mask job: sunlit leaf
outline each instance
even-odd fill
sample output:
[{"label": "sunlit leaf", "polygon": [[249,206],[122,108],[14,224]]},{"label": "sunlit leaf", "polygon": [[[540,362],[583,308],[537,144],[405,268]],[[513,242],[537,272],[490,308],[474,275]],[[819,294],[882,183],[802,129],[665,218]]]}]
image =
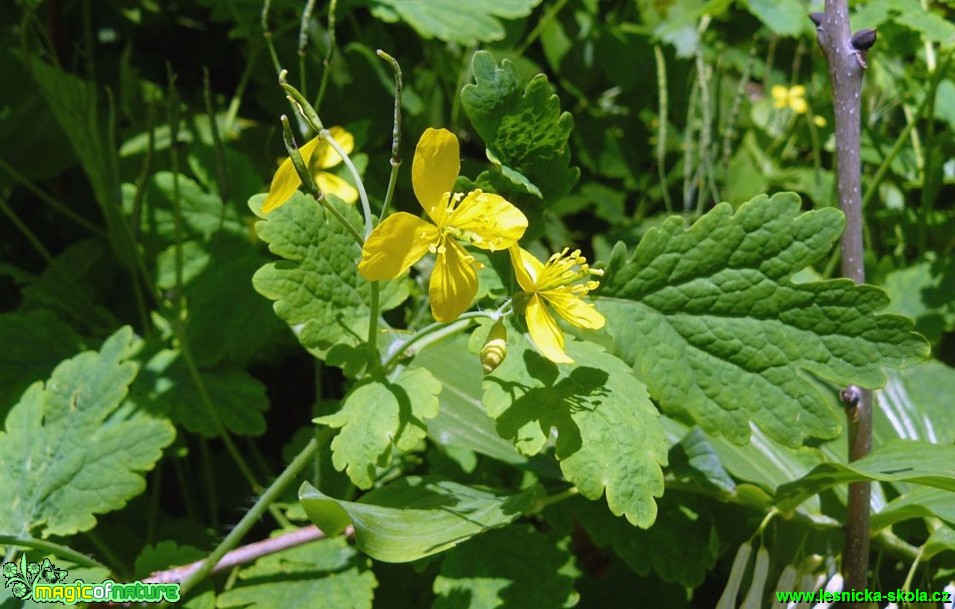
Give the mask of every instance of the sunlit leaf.
[{"label": "sunlit leaf", "polygon": [[496,419],[498,434],[513,441],[522,454],[535,455],[544,448],[553,428],[557,430],[556,455],[565,477],[576,485],[584,497],[595,501],[606,493],[607,504],[615,515],[625,515],[630,522],[641,527],[650,527],[656,516],[655,498],[663,494],[662,466],[667,463],[667,443],[655,408],[648,398],[645,386],[632,375],[629,366],[592,344],[574,341],[568,345],[568,352],[577,364],[556,366],[536,352],[525,337],[510,339],[508,358],[484,381],[484,402],[490,415]]},{"label": "sunlit leaf", "polygon": [[848,464],[830,463],[819,465],[803,478],[781,486],[778,491],[780,505],[785,509],[794,507],[807,498],[833,486],[861,480],[891,482],[900,481],[929,486],[955,493],[955,446],[934,444],[911,440],[894,440],[876,448],[867,456]]},{"label": "sunlit leaf", "polygon": [[[358,275],[357,268],[361,250],[342,225],[315,200],[297,193],[284,205],[267,215],[255,226],[259,236],[269,244],[271,251],[285,260],[264,265],[252,278],[255,289],[274,302],[273,307],[276,314],[293,328],[303,346],[322,359],[333,346],[359,346],[367,339],[370,295],[370,284]],[[381,311],[396,307],[407,297],[407,283],[400,279],[381,283]],[[359,214],[354,207],[328,198],[354,226],[362,226]],[[258,214],[265,195],[250,198],[250,208]]]},{"label": "sunlit leaf", "polygon": [[514,19],[527,16],[541,0],[474,0],[464,3],[453,0],[371,0],[371,12],[379,18],[391,22],[400,20],[410,24],[423,38],[436,38],[465,45],[472,45],[478,42],[488,42],[504,38],[505,30],[499,19]]},{"label": "sunlit leaf", "polygon": [[339,471],[345,471],[354,484],[361,488],[369,488],[374,483],[376,466],[385,466],[390,462],[392,446],[404,451],[411,451],[427,434],[425,421],[437,416],[439,405],[437,396],[443,388],[426,369],[405,370],[393,381],[370,378],[363,379],[345,398],[340,411],[333,414],[317,418],[318,423],[341,429],[332,441],[333,463]]},{"label": "sunlit leaf", "polygon": [[738,444],[748,441],[752,422],[776,440],[795,447],[809,437],[832,438],[840,432],[841,416],[805,377],[807,373],[840,385],[882,386],[886,381],[884,368],[909,365],[927,357],[928,345],[903,317],[876,314],[888,301],[883,291],[870,286],[857,286],[846,280],[794,284],[789,277],[826,254],[844,226],[841,212],[830,208],[800,214],[798,195],[782,192],[771,197],[760,196],[740,206],[734,214],[731,205],[721,203],[687,229],[681,219],[671,218],[645,235],[630,257],[618,246],[601,286],[598,307],[607,317],[607,330],[616,340],[615,348],[626,361],[633,363],[666,413],[685,413],[709,433],[724,435]]},{"label": "sunlit leaf", "polygon": [[306,482],[298,494],[310,519],[321,529],[331,535],[339,534],[349,525],[354,525],[356,543],[361,550],[373,558],[387,562],[408,562],[446,550],[481,532],[508,524],[516,519],[538,499],[540,490],[534,487],[516,494],[470,486],[436,478],[406,477],[365,494],[358,502],[338,500],[325,495]]},{"label": "sunlit leaf", "polygon": [[0,497],[0,531],[20,535],[67,535],[92,529],[96,524],[95,515],[118,509],[146,488],[142,473],[150,470],[161,457],[162,449],[174,440],[175,430],[168,422],[122,406],[129,386],[137,374],[136,365],[128,360],[134,341],[131,329],[126,326],[107,339],[99,352],[84,352],[60,364],[46,383],[37,382],[30,386],[6,418],[5,431],[0,434],[0,471],[4,477],[4,492]]}]

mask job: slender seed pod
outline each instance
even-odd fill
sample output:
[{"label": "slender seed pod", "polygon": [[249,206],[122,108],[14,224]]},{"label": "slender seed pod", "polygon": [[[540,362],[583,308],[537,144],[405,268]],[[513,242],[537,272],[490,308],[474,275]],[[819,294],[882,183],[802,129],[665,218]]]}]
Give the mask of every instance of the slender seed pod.
[{"label": "slender seed pod", "polygon": [[480,352],[480,359],[485,376],[492,372],[502,363],[506,356],[507,348],[507,329],[501,321],[497,321],[491,328],[486,341]]}]

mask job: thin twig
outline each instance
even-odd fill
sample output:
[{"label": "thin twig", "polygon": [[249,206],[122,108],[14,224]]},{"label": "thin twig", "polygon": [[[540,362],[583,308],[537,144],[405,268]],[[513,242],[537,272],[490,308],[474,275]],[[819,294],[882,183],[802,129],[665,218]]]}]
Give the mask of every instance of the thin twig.
[{"label": "thin twig", "polygon": [[[825,0],[825,13],[814,13],[811,17],[817,28],[818,41],[826,56],[833,94],[836,141],[837,187],[840,206],[846,218],[846,228],[841,239],[843,275],[858,283],[865,282],[861,181],[861,85],[866,63],[866,50],[874,41],[874,30],[867,42],[851,36],[847,0]],[[843,569],[846,589],[860,590],[867,587],[871,482],[857,482],[849,485]],[[857,460],[871,452],[872,436],[872,392],[851,385],[841,392],[848,424],[849,461]]]},{"label": "thin twig", "polygon": [[[215,574],[232,568],[236,566],[250,563],[262,557],[287,549],[305,544],[326,537],[325,533],[313,525],[287,532],[275,537],[263,540],[239,547],[225,554],[222,559],[215,564],[210,573]],[[205,559],[166,570],[154,572],[142,582],[147,583],[180,583],[201,568],[205,562]],[[350,527],[346,530],[345,535],[351,535],[354,530]]]}]

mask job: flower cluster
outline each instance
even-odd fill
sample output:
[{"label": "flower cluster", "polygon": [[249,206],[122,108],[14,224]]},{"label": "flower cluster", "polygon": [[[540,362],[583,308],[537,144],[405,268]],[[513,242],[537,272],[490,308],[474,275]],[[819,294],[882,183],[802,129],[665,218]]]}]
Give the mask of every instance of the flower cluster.
[{"label": "flower cluster", "polygon": [[[412,168],[412,186],[425,217],[401,211],[384,219],[364,240],[358,271],[368,281],[390,280],[401,275],[428,253],[436,256],[428,287],[432,314],[437,321],[447,323],[455,320],[471,306],[477,292],[479,263],[465,247],[469,245],[490,251],[508,251],[521,292],[512,299],[516,309],[524,314],[530,338],[543,356],[556,363],[573,363],[564,348],[565,342],[557,318],[581,329],[601,329],[606,321],[593,305],[582,299],[599,284],[592,277],[603,273],[590,268],[579,250],[566,249],[542,262],[518,244],[527,229],[528,219],[518,208],[499,195],[476,189],[466,193],[453,191],[460,169],[459,142],[455,135],[446,130],[429,128],[422,134],[415,151]],[[359,192],[350,184],[326,170],[344,160],[323,136],[316,137],[298,149],[303,162],[319,189],[354,203]],[[303,183],[290,158],[285,160],[275,174],[261,212],[267,213],[284,204]],[[499,320],[481,354],[486,373],[494,369],[506,355],[506,330]],[[322,135],[333,137],[345,157],[353,150],[353,136],[338,126]]]},{"label": "flower cluster", "polygon": [[589,268],[579,249],[569,254],[567,249],[543,263],[517,244],[527,228],[527,218],[513,205],[498,195],[475,190],[466,194],[452,192],[460,167],[458,139],[446,130],[428,129],[422,136],[415,151],[412,174],[413,191],[429,220],[403,212],[392,214],[374,230],[364,244],[358,270],[367,280],[384,280],[398,277],[429,251],[437,257],[428,287],[433,316],[442,323],[454,320],[470,306],[476,293],[478,264],[461,244],[466,243],[491,251],[508,249],[522,294],[516,300],[523,308],[530,336],[540,352],[554,363],[572,363],[564,350],[564,339],[554,314],[575,327],[599,330],[604,324],[604,317],[582,298],[599,285],[589,277],[602,273]]},{"label": "flower cluster", "polygon": [[[774,100],[774,107],[778,109],[788,108],[797,114],[807,114],[810,110],[809,105],[805,98],[806,88],[802,85],[796,85],[792,87],[788,87],[781,85],[774,85],[771,89],[771,95]],[[820,127],[825,126],[826,122],[823,117],[817,115],[813,117],[813,123]]]}]

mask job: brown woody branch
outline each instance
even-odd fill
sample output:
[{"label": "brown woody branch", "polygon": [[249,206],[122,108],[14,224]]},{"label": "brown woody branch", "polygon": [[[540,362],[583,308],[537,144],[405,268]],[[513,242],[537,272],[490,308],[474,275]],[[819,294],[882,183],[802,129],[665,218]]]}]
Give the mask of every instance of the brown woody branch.
[{"label": "brown woody branch", "polygon": [[[862,30],[853,35],[850,29],[847,0],[826,0],[824,13],[813,13],[810,17],[817,27],[817,39],[826,56],[833,94],[836,143],[837,188],[840,206],[846,218],[846,228],[841,238],[842,274],[857,283],[865,282],[861,182],[861,90],[864,71],[867,65],[866,53],[876,40],[875,30]],[[869,547],[869,526],[871,486],[868,481],[849,484],[846,526],[846,537],[843,559],[844,590],[861,590],[867,586]],[[871,392],[851,385],[840,393],[846,412],[849,442],[849,461],[855,461],[871,451],[873,397]]]}]

